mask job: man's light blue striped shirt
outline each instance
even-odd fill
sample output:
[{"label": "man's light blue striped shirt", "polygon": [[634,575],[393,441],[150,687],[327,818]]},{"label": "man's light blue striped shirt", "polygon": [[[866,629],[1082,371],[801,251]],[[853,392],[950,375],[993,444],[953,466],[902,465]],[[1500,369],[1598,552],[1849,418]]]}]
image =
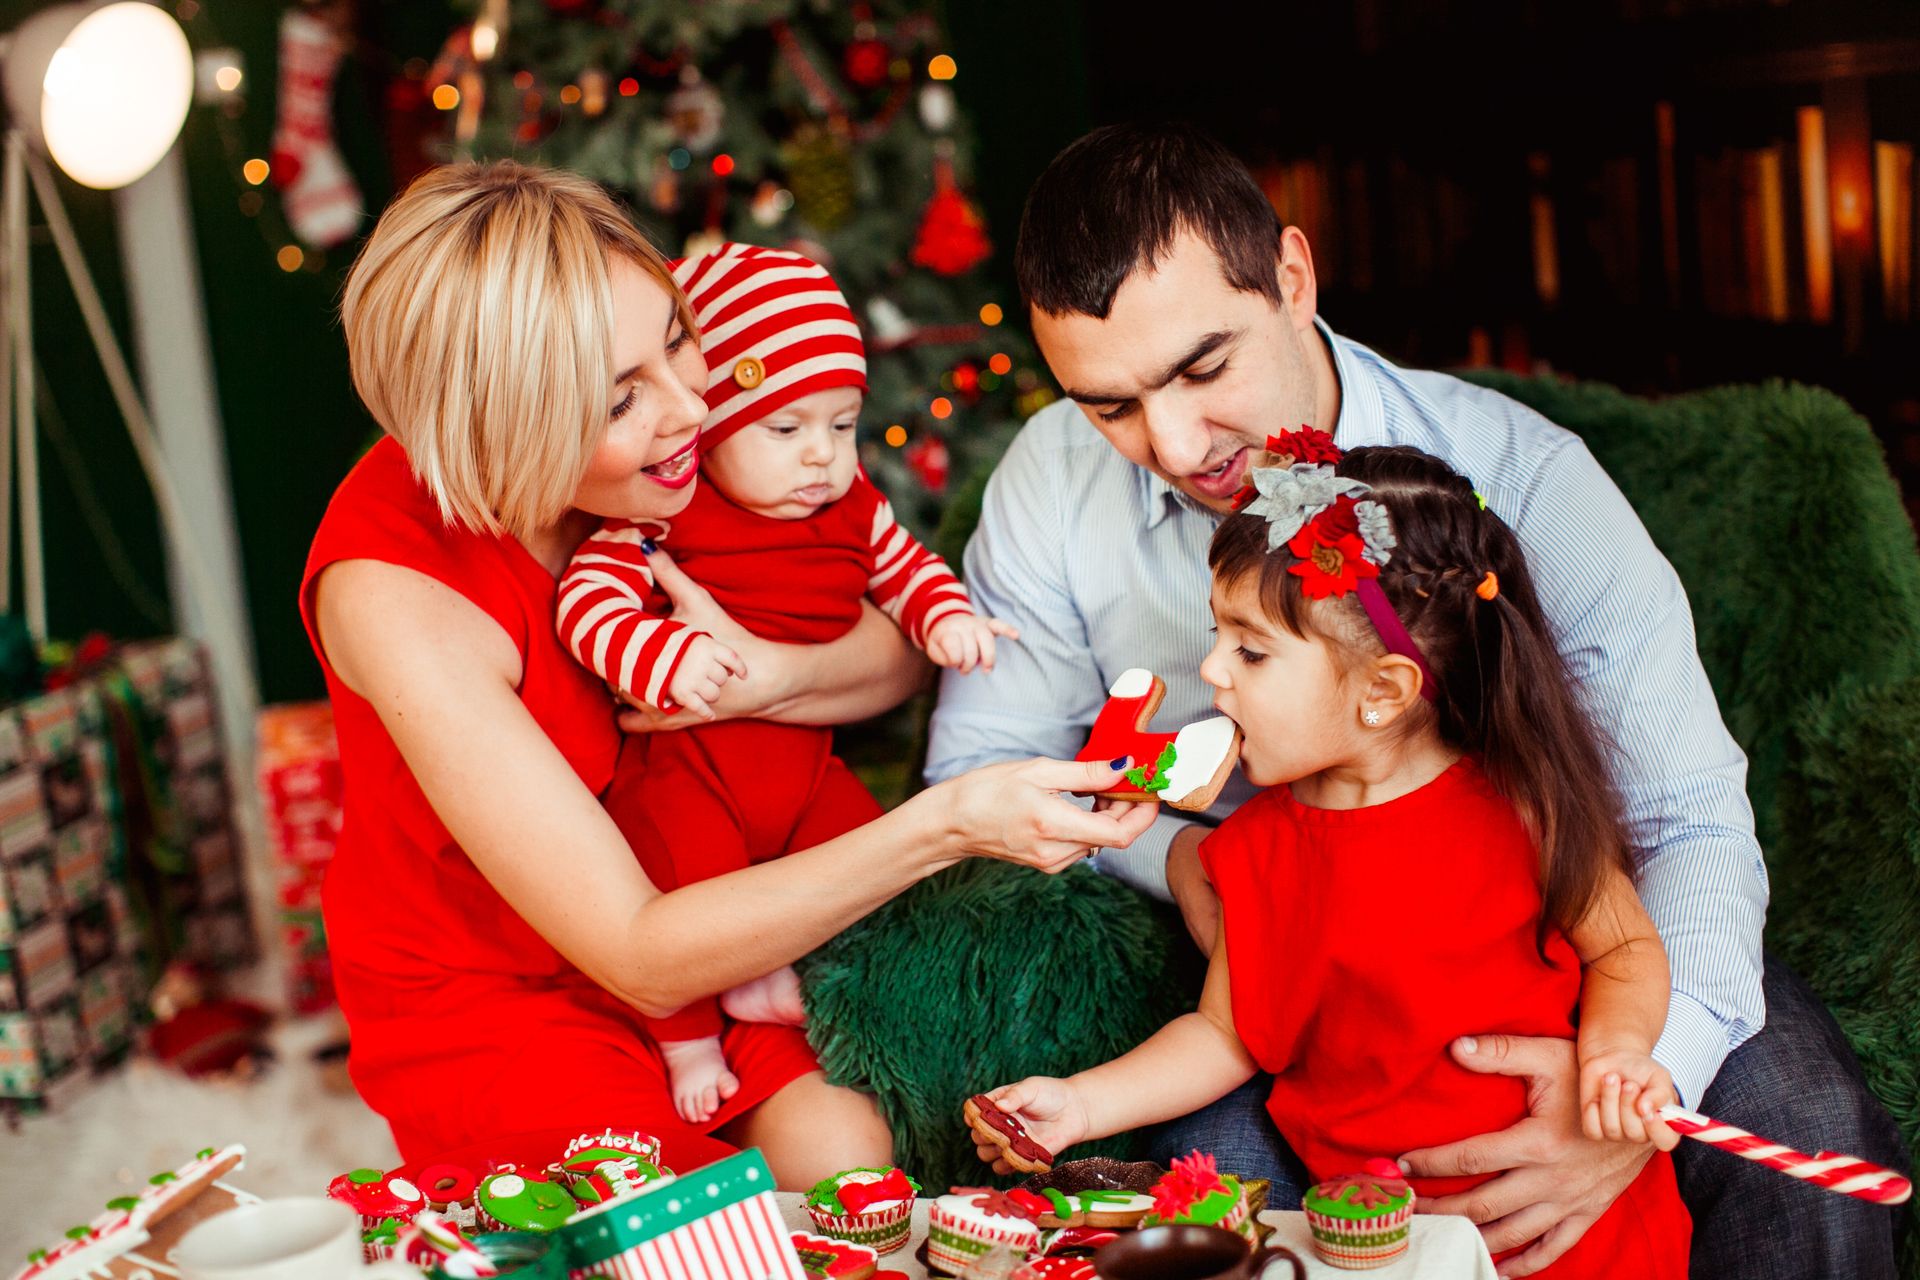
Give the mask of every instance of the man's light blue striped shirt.
[{"label": "man's light blue striped shirt", "polygon": [[[1725,728],[1698,658],[1690,609],[1680,581],[1620,492],[1579,439],[1507,397],[1440,373],[1405,370],[1322,326],[1342,388],[1335,438],[1341,446],[1406,444],[1439,456],[1465,475],[1518,534],[1546,611],[1587,704],[1620,749],[1619,780],[1643,898],[1669,952],[1674,996],[1655,1056],[1670,1070],[1684,1102],[1696,1105],[1727,1054],[1762,1026],[1761,939],[1769,887],[1745,790],[1746,758]],[[927,778],[936,782],[989,762],[1037,754],[1068,759],[1078,751],[1114,677],[1127,667],[1147,666],[1168,685],[1156,727],[1173,727],[1211,714],[1211,692],[1197,672],[1211,643],[1207,547],[1220,518],[1116,452],[1071,401],[1036,413],[1016,438],[987,487],[982,518],[965,556],[966,582],[980,610],[1020,628],[1021,641],[1001,646],[996,671],[945,675],[932,725]],[[1165,812],[1133,848],[1099,853],[1097,868],[1165,899],[1167,845],[1187,818]],[[1254,791],[1237,772],[1207,818],[1216,823]]]}]

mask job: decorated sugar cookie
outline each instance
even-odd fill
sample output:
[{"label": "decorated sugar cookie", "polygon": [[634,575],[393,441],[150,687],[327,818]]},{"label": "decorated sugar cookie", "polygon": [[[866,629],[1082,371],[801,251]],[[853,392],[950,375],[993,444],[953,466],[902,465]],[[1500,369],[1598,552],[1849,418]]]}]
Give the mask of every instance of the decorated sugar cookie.
[{"label": "decorated sugar cookie", "polygon": [[931,1269],[955,1276],[996,1246],[1004,1245],[1024,1253],[1032,1250],[1039,1238],[1038,1216],[1048,1208],[1047,1201],[1019,1189],[1003,1192],[982,1188],[955,1188],[951,1194],[937,1198],[930,1211],[927,1259]]},{"label": "decorated sugar cookie", "polygon": [[870,1247],[880,1254],[888,1254],[905,1246],[910,1236],[913,1202],[919,1191],[918,1185],[899,1168],[856,1168],[818,1182],[808,1194],[804,1205],[817,1230],[830,1237]]},{"label": "decorated sugar cookie", "polygon": [[1055,1161],[1055,1155],[1031,1138],[1018,1118],[1004,1111],[985,1094],[976,1094],[963,1105],[963,1115],[976,1136],[998,1146],[1009,1166],[1024,1173],[1047,1173]]},{"label": "decorated sugar cookie", "polygon": [[1138,1226],[1142,1218],[1155,1207],[1153,1196],[1133,1191],[1097,1189],[1068,1194],[1048,1187],[1035,1192],[1049,1203],[1050,1209],[1040,1217],[1039,1223],[1043,1228],[1088,1227],[1108,1229],[1128,1229]]},{"label": "decorated sugar cookie", "polygon": [[97,1275],[128,1276],[166,1274],[162,1260],[182,1235],[203,1220],[259,1198],[218,1181],[223,1175],[243,1167],[245,1148],[236,1144],[221,1148],[204,1148],[180,1167],[153,1175],[137,1194],[114,1198],[90,1223],[69,1229],[56,1244],[33,1250],[14,1280],[76,1280]]},{"label": "decorated sugar cookie", "polygon": [[790,1237],[808,1280],[867,1280],[875,1274],[879,1255],[871,1247],[803,1232],[794,1232]]},{"label": "decorated sugar cookie", "polygon": [[1222,715],[1191,723],[1175,733],[1153,732],[1147,728],[1165,696],[1166,684],[1147,669],[1132,668],[1120,673],[1109,689],[1109,698],[1097,717],[1087,744],[1075,758],[1081,761],[1108,761],[1130,756],[1134,764],[1125,773],[1126,786],[1099,794],[1102,798],[1138,802],[1159,802],[1186,811],[1203,811],[1214,803],[1238,759],[1242,735],[1236,723]]},{"label": "decorated sugar cookie", "polygon": [[504,1230],[550,1232],[564,1224],[580,1207],[568,1192],[553,1183],[515,1172],[503,1172],[489,1175],[481,1180],[477,1198],[479,1222],[485,1230]]}]

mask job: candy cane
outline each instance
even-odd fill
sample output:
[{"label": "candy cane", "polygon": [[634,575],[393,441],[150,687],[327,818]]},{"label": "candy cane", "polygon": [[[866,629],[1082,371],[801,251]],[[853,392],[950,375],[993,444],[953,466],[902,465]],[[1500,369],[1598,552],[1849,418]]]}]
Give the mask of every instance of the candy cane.
[{"label": "candy cane", "polygon": [[1678,1133],[1834,1192],[1878,1204],[1897,1205],[1909,1200],[1913,1190],[1910,1180],[1896,1172],[1855,1157],[1824,1150],[1812,1156],[1675,1105],[1662,1106],[1659,1115]]}]

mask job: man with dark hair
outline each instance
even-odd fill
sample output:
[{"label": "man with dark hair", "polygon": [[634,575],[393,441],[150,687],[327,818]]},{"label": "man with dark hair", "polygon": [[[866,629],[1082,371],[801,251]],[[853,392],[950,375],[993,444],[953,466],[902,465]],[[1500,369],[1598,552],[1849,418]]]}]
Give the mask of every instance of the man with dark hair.
[{"label": "man with dark hair", "polygon": [[[1340,445],[1411,444],[1465,473],[1519,536],[1565,658],[1621,752],[1620,785],[1642,896],[1669,952],[1674,993],[1656,1053],[1688,1106],[1808,1150],[1829,1147],[1904,1168],[1904,1143],[1817,997],[1761,949],[1768,885],[1744,788],[1747,761],[1725,728],[1698,658],[1685,591],[1632,510],[1580,441],[1517,402],[1443,374],[1400,369],[1319,320],[1314,269],[1305,235],[1280,223],[1245,166],[1211,139],[1185,127],[1115,126],[1071,144],[1036,181],[1022,220],[1015,266],[1035,337],[1067,397],[1027,423],[992,477],[964,567],[979,607],[1021,630],[992,671],[945,679],[933,723],[927,778],[936,781],[1000,758],[1073,755],[1120,671],[1144,665],[1167,682],[1163,719],[1180,724],[1209,714],[1212,694],[1197,673],[1209,645],[1207,543],[1272,433],[1306,424],[1332,431]],[[1636,1175],[1649,1149],[1581,1136],[1573,1044],[1464,1029],[1451,1051],[1464,1068],[1525,1078],[1531,1115],[1512,1129],[1402,1156],[1416,1175],[1498,1174],[1470,1192],[1422,1205],[1475,1218],[1507,1275],[1530,1275],[1563,1254]],[[1800,1186],[1772,1172],[1689,1143],[1677,1156],[1682,1191],[1695,1217],[1695,1276],[1893,1276],[1895,1214]],[[1219,921],[1195,852],[1206,831],[1252,792],[1237,775],[1203,822],[1165,812],[1132,848],[1097,854],[1098,869],[1179,904],[1197,942],[1208,950]],[[1259,1078],[1214,1106],[1165,1126],[1155,1154],[1163,1159],[1198,1146],[1238,1172],[1274,1178],[1273,1203],[1298,1203],[1302,1172],[1263,1111],[1267,1082]]]}]

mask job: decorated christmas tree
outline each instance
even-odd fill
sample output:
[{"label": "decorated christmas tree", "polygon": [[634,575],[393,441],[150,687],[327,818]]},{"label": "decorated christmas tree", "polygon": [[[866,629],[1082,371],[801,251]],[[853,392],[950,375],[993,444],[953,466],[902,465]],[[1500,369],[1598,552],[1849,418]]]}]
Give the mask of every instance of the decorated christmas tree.
[{"label": "decorated christmas tree", "polygon": [[671,257],[701,252],[725,239],[796,249],[829,267],[861,318],[868,343],[870,393],[862,423],[862,461],[910,527],[925,536],[938,524],[947,494],[995,456],[1015,426],[1054,395],[1032,350],[1004,319],[1012,309],[980,271],[993,250],[982,217],[967,194],[973,146],[951,85],[959,70],[924,3],[808,0],[467,0],[473,22],[453,35],[432,74],[434,102],[451,115],[454,153],[465,158],[511,157],[574,169],[616,190]]}]

